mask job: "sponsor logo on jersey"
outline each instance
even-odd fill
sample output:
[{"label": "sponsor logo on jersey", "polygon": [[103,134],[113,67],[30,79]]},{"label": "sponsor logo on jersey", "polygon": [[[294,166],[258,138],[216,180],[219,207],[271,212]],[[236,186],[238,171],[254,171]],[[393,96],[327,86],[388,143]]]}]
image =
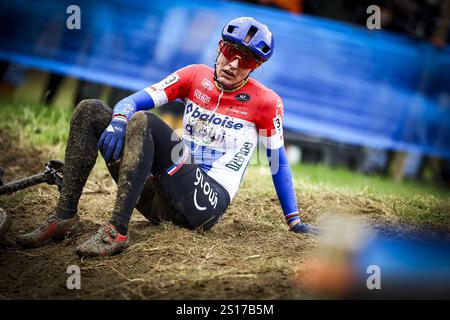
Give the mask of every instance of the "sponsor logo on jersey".
[{"label": "sponsor logo on jersey", "polygon": [[200,90],[196,89],[195,88],[194,95],[194,96],[204,103],[207,104],[210,102],[210,97],[207,95],[201,92]]},{"label": "sponsor logo on jersey", "polygon": [[238,110],[232,107],[228,107],[226,110],[230,113],[234,113],[242,115],[246,115],[249,113],[246,111]]},{"label": "sponsor logo on jersey", "polygon": [[208,112],[208,113],[201,111],[197,105],[193,111],[194,104],[191,103],[186,106],[186,114],[190,114],[191,119],[197,119],[205,122],[214,124],[222,127],[237,130],[241,130],[244,126],[241,122],[236,122],[234,118],[230,118],[230,117]]},{"label": "sponsor logo on jersey", "polygon": [[245,142],[238,152],[235,154],[233,158],[230,162],[226,164],[226,167],[230,168],[230,169],[235,171],[239,171],[242,166],[245,162],[253,146],[253,143],[249,142]]},{"label": "sponsor logo on jersey", "polygon": [[250,100],[250,95],[249,95],[246,93],[240,93],[235,96],[236,100],[243,102],[245,102]]},{"label": "sponsor logo on jersey", "polygon": [[277,104],[276,115],[281,115],[281,117],[284,113],[284,109],[282,101],[279,99],[278,98]]},{"label": "sponsor logo on jersey", "polygon": [[200,187],[199,193],[202,192],[209,203],[214,209],[216,208],[218,200],[218,196],[217,192],[213,189],[209,183],[204,181],[204,177],[202,173],[198,167],[196,170],[196,182],[194,182],[195,189],[193,198],[194,204],[197,210],[202,211],[206,210],[207,208],[206,206],[202,206],[198,201],[197,198],[197,194],[198,188],[196,187]]},{"label": "sponsor logo on jersey", "polygon": [[211,91],[213,89],[213,85],[212,82],[206,79],[203,79],[202,82],[202,86],[207,89]]}]

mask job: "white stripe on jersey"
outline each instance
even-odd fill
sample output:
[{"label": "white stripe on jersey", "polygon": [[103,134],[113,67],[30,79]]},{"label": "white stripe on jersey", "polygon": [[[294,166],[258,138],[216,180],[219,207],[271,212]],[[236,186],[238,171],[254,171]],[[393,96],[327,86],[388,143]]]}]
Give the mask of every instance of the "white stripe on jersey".
[{"label": "white stripe on jersey", "polygon": [[154,103],[154,106],[155,108],[165,104],[168,102],[168,98],[166,93],[165,93],[164,89],[157,88],[155,85],[143,89],[150,95]]}]

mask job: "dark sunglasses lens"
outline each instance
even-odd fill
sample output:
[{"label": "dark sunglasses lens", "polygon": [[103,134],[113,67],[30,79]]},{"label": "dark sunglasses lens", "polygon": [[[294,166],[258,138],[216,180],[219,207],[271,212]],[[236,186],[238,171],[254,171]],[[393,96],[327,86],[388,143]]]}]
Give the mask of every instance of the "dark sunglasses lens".
[{"label": "dark sunglasses lens", "polygon": [[258,63],[255,59],[249,56],[243,56],[241,60],[240,61],[241,66],[244,68],[251,69],[256,67]]},{"label": "dark sunglasses lens", "polygon": [[246,68],[251,69],[256,67],[259,63],[259,61],[241,50],[231,45],[231,44],[226,43],[222,46],[221,51],[228,60],[231,60],[238,56],[240,57],[239,67]]}]

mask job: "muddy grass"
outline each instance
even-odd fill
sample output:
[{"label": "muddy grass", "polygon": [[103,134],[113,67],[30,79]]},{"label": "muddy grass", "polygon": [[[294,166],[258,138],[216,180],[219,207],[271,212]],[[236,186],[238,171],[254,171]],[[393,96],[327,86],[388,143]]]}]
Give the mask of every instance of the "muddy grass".
[{"label": "muddy grass", "polygon": [[[259,169],[250,169],[237,196],[221,221],[211,231],[204,233],[189,231],[166,223],[155,227],[135,210],[130,227],[131,247],[121,254],[110,258],[80,259],[73,253],[76,246],[87,239],[101,224],[108,220],[114,203],[116,188],[112,179],[102,170],[96,170],[89,180],[80,202],[79,212],[82,219],[82,232],[70,239],[35,249],[7,248],[0,249],[0,299],[7,299],[252,299],[297,299],[308,297],[294,280],[297,267],[306,261],[308,253],[319,245],[315,236],[294,234],[288,231],[271,184],[270,176],[259,176]],[[390,224],[394,230],[408,228],[415,230],[425,226],[449,231],[450,203],[433,197],[424,199],[375,198],[364,193],[348,194],[299,183],[297,187],[298,201],[302,206],[302,216],[306,222],[319,225],[323,224],[323,213],[331,211],[342,211],[366,218],[373,226]],[[14,220],[8,237],[31,230],[52,213],[58,194],[56,187],[41,185],[0,199],[0,203],[11,215]],[[0,163],[6,170],[5,180],[9,181],[40,171],[53,152],[16,149],[4,139],[0,143]],[[67,269],[71,265],[78,265],[81,269],[81,290],[70,290],[66,289]]]}]

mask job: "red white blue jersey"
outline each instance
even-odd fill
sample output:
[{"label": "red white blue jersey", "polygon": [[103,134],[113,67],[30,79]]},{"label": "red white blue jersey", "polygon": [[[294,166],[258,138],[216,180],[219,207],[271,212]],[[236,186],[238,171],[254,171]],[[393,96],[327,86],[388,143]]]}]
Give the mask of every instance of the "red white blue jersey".
[{"label": "red white blue jersey", "polygon": [[274,92],[255,80],[250,78],[242,88],[231,92],[223,91],[214,84],[214,70],[206,65],[191,65],[177,71],[158,83],[144,89],[152,98],[155,108],[178,98],[184,101],[185,107],[183,119],[183,141],[190,149],[197,164],[211,177],[224,186],[232,199],[237,191],[246,168],[260,138],[264,146],[269,149],[279,149],[284,143],[282,126],[283,114],[283,104],[281,98]]}]

